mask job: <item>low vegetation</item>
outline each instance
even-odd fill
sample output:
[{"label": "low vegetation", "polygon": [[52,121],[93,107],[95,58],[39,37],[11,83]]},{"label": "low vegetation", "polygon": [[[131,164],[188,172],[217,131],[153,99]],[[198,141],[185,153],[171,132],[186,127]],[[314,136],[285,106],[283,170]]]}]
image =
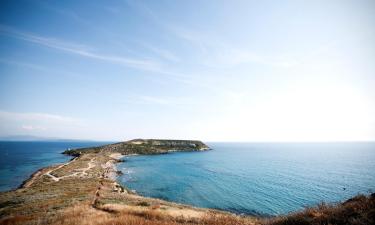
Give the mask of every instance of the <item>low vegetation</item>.
[{"label": "low vegetation", "polygon": [[160,154],[167,153],[171,151],[200,151],[207,150],[210,148],[201,141],[191,140],[174,140],[152,139],[136,139],[128,141],[116,143],[102,146],[98,147],[86,148],[74,149],[65,151],[64,154],[75,156],[78,156],[82,154],[104,152],[102,151],[111,152],[115,152],[120,153],[124,155],[135,154]]},{"label": "low vegetation", "polygon": [[10,224],[14,225],[29,224],[74,225],[154,225],[247,225],[258,224],[257,220],[227,214],[207,213],[200,217],[201,218],[177,216],[172,216],[162,211],[151,209],[144,210],[124,209],[117,211],[108,212],[103,210],[98,210],[85,204],[78,204],[74,206],[60,211],[56,213],[49,213],[44,216],[37,219],[27,216],[17,216],[5,219],[1,221],[1,224]]},{"label": "low vegetation", "polygon": [[313,208],[308,208],[303,211],[280,217],[261,219],[260,218],[244,217],[218,212],[206,212],[199,217],[174,216],[159,208],[155,208],[148,204],[143,207],[138,208],[120,207],[111,210],[97,209],[85,203],[80,203],[63,210],[59,210],[55,213],[49,212],[36,220],[32,216],[22,215],[12,217],[1,220],[0,224],[12,224],[16,225],[23,224],[42,224],[65,225],[74,225],[78,224],[85,225],[251,225],[255,224],[272,225],[310,225],[335,224],[339,225],[343,224],[354,225],[368,225],[375,224],[375,193],[369,196],[359,195],[343,203],[335,205],[322,204]]},{"label": "low vegetation", "polygon": [[375,224],[375,193],[368,196],[360,195],[357,196],[348,200],[343,203],[332,205],[322,203],[316,207],[306,209],[300,212],[293,213],[289,215],[285,216],[278,217],[271,220],[267,221],[266,225],[321,225],[325,224],[329,225],[333,224],[342,225],[368,225]]}]

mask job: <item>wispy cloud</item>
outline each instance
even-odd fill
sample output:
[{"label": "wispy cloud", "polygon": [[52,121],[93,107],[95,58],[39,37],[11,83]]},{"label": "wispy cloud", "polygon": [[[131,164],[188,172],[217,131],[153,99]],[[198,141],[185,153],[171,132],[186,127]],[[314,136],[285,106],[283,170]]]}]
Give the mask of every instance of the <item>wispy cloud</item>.
[{"label": "wispy cloud", "polygon": [[6,35],[29,42],[35,43],[43,46],[55,49],[84,57],[89,58],[105,61],[118,64],[129,67],[145,70],[157,70],[160,68],[160,64],[155,61],[147,59],[136,59],[120,56],[114,55],[100,54],[95,51],[94,48],[88,46],[64,41],[50,37],[46,37],[29,33],[19,31],[13,28],[6,26],[0,25],[0,34]]},{"label": "wispy cloud", "polygon": [[41,7],[43,8],[59,14],[72,19],[76,22],[81,23],[85,25],[89,25],[92,26],[92,24],[88,22],[88,21],[81,18],[78,13],[77,13],[71,9],[63,8],[54,6],[51,2],[45,1],[36,1],[35,3]]},{"label": "wispy cloud", "polygon": [[72,132],[85,126],[84,122],[80,119],[59,115],[54,114],[42,113],[27,113],[4,111],[0,111],[0,135],[4,135],[23,134],[27,133],[29,134],[46,135],[50,135],[50,132],[62,132],[60,131],[68,132]]},{"label": "wispy cloud", "polygon": [[39,126],[27,125],[22,125],[21,129],[22,127],[22,129],[30,131],[35,130],[47,130],[47,128]]},{"label": "wispy cloud", "polygon": [[83,74],[72,72],[65,69],[63,70],[59,70],[55,68],[49,67],[42,64],[42,65],[30,62],[20,61],[21,60],[14,61],[16,60],[11,60],[3,58],[0,58],[0,64],[5,64],[18,67],[24,67],[30,69],[48,73],[51,74],[58,74],[60,75],[73,77],[80,76],[84,76]]},{"label": "wispy cloud", "polygon": [[164,23],[156,13],[149,7],[144,3],[142,1],[126,0],[125,1],[126,5],[138,11],[142,16],[147,17],[155,23],[161,25],[159,26],[163,26]]},{"label": "wispy cloud", "polygon": [[66,123],[74,123],[79,122],[79,120],[71,117],[68,117],[59,115],[43,113],[22,113],[16,112],[0,111],[0,120],[7,121],[24,121],[41,122],[45,122]]},{"label": "wispy cloud", "polygon": [[[151,21],[161,29],[165,31],[165,35],[178,39],[181,41],[187,42],[192,46],[191,50],[197,50],[193,53],[199,64],[207,67],[220,69],[232,67],[242,64],[246,64],[253,63],[267,66],[287,68],[297,65],[297,61],[293,58],[278,56],[275,54],[271,56],[266,56],[254,51],[249,50],[245,48],[234,45],[218,38],[219,35],[210,35],[206,32],[198,31],[184,27],[184,25],[180,24],[176,25],[165,21],[151,8],[147,4],[137,1],[128,0],[126,1],[128,5],[136,10],[143,16]],[[158,51],[160,55],[167,59],[172,59],[168,53],[154,49],[156,53]]]},{"label": "wispy cloud", "polygon": [[180,97],[160,96],[141,95],[135,96],[129,96],[124,100],[122,100],[123,102],[136,105],[149,105],[170,106],[175,107],[178,106],[190,106],[196,104],[196,101],[188,97]]},{"label": "wispy cloud", "polygon": [[[194,58],[200,65],[215,69],[229,68],[243,64],[248,64],[252,63],[267,66],[285,68],[289,68],[299,64],[295,59],[275,54],[271,56],[261,54],[257,52],[244,48],[243,46],[239,47],[232,43],[228,43],[217,37],[221,35],[213,34],[210,35],[206,32],[186,28],[182,23],[177,25],[164,20],[161,16],[146,4],[140,1],[126,0],[127,5],[138,11],[139,14],[151,21],[157,26],[164,31],[164,34],[170,38],[174,38],[180,41],[189,43],[191,47],[189,50],[193,51]],[[168,60],[178,59],[178,57],[169,53],[162,49],[150,49],[156,52],[161,56]]]},{"label": "wispy cloud", "polygon": [[177,55],[168,50],[157,47],[147,43],[141,43],[143,46],[151,51],[164,59],[165,59],[172,62],[180,62],[181,60]]},{"label": "wispy cloud", "polygon": [[[52,70],[48,68],[43,66],[31,63],[25,62],[15,61],[2,58],[0,58],[0,63],[5,64],[17,66],[25,67],[37,70],[44,71],[50,71]],[[56,72],[56,70],[53,71]]]},{"label": "wispy cloud", "polygon": [[154,104],[167,105],[172,103],[171,99],[157,97],[147,96],[140,96],[139,99],[141,103],[149,103]]},{"label": "wispy cloud", "polygon": [[90,130],[87,130],[87,123],[86,119],[76,118],[71,117],[63,115],[45,113],[25,112],[16,112],[12,111],[0,110],[0,136],[17,135],[25,135],[48,136],[55,135],[59,137],[71,137],[78,133],[86,132],[90,132]]},{"label": "wispy cloud", "polygon": [[[50,11],[54,13],[54,14],[58,14],[64,17],[64,20],[71,20],[72,23],[81,25],[84,29],[89,29],[96,32],[106,36],[111,35],[113,35],[113,33],[105,27],[101,26],[96,26],[98,25],[93,22],[92,23],[92,19],[86,18],[80,14],[80,12],[71,8],[66,7],[56,6],[53,2],[49,1],[36,1],[34,2],[40,6],[40,7]],[[103,9],[107,9],[111,6],[107,6]],[[95,4],[94,2],[89,5],[92,6]],[[112,9],[117,9],[114,7],[112,7]],[[99,7],[103,8],[103,5]],[[114,12],[113,10],[112,13]]]},{"label": "wispy cloud", "polygon": [[252,63],[276,67],[284,67],[286,68],[291,67],[297,64],[296,60],[289,58],[277,56],[265,56],[256,52],[244,48],[240,48],[236,46],[226,42],[215,36],[206,34],[203,32],[199,32],[181,27],[183,26],[166,25],[175,36],[189,43],[200,52],[196,55],[200,55],[202,64],[209,67],[218,68],[223,68],[236,66],[241,64]]}]

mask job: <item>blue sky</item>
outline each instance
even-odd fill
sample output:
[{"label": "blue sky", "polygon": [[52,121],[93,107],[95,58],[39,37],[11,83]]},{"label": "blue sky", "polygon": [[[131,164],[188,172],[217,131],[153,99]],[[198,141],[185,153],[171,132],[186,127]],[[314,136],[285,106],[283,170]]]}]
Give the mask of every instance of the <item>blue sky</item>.
[{"label": "blue sky", "polygon": [[17,135],[28,135],[97,140],[124,140],[134,138],[170,138],[199,139],[207,141],[334,141],[375,140],[375,1],[183,1],[125,1],[1,1],[0,11],[0,136]]}]

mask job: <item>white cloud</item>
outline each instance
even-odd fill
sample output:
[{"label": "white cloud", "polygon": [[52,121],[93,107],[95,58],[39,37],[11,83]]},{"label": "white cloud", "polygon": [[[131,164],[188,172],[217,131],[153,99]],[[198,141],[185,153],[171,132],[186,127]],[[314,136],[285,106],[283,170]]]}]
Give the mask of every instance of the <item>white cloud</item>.
[{"label": "white cloud", "polygon": [[2,120],[15,121],[34,121],[38,122],[43,121],[54,122],[73,123],[79,121],[79,120],[69,117],[67,117],[59,115],[42,113],[22,113],[14,112],[0,111],[0,119]]},{"label": "white cloud", "polygon": [[22,126],[21,128],[25,130],[30,130],[28,131],[33,130],[47,130],[47,128],[38,126],[26,125],[22,125]]},{"label": "white cloud", "polygon": [[43,113],[24,113],[16,112],[0,111],[0,135],[8,135],[29,134],[45,136],[50,136],[52,132],[54,135],[70,133],[77,128],[81,128],[83,124],[82,120],[70,117],[59,115]]}]

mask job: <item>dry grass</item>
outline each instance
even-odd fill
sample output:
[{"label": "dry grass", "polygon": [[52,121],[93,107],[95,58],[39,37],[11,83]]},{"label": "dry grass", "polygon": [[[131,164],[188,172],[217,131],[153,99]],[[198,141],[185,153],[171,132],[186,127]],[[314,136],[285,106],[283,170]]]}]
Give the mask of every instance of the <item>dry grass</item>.
[{"label": "dry grass", "polygon": [[359,195],[341,204],[335,205],[320,204],[319,206],[312,208],[308,208],[301,212],[291,214],[283,217],[279,217],[269,221],[265,224],[272,225],[318,225],[327,224],[332,225],[336,224],[359,225],[366,225],[375,224],[375,193],[369,196]]},{"label": "dry grass", "polygon": [[276,225],[312,225],[333,224],[366,225],[375,224],[375,194],[368,196],[359,195],[341,204],[335,205],[320,204],[319,206],[312,208],[308,208],[303,211],[284,216],[266,220],[258,220],[248,217],[241,217],[229,214],[208,211],[203,213],[199,217],[177,216],[168,213],[168,209],[164,211],[160,208],[151,206],[134,206],[115,204],[109,205],[105,205],[99,210],[86,203],[77,204],[56,212],[45,212],[45,214],[36,218],[24,216],[8,217],[0,221],[0,224],[12,224],[17,225],[21,224],[40,225],[48,224],[57,225],[182,225],[251,225],[255,224]]},{"label": "dry grass", "polygon": [[0,219],[0,224],[3,225],[21,225],[27,223],[33,219],[31,217],[23,216],[13,216],[15,217],[11,217],[5,218],[1,220]]},{"label": "dry grass", "polygon": [[248,218],[243,218],[228,214],[218,214],[208,213],[200,218],[195,218],[177,217],[171,216],[166,213],[156,210],[148,209],[150,210],[144,210],[124,209],[115,213],[111,213],[95,209],[86,204],[82,204],[62,210],[61,210],[54,214],[48,213],[36,220],[31,218],[23,217],[13,217],[0,221],[0,224],[18,225],[22,224],[37,225],[44,225],[48,224],[55,225],[249,225],[256,224],[255,221]]}]

